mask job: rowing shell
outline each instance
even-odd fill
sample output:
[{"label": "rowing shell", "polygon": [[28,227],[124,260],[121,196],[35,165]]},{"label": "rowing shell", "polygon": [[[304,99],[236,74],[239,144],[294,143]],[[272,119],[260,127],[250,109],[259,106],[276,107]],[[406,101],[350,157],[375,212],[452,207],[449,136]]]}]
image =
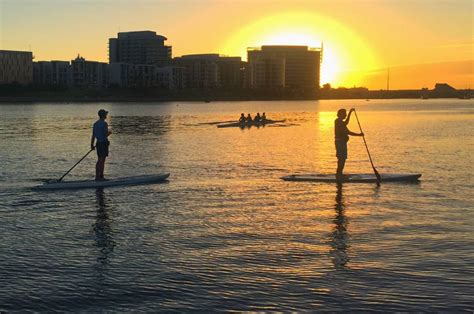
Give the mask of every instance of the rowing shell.
[{"label": "rowing shell", "polygon": [[226,123],[217,125],[217,128],[221,128],[238,127],[242,128],[254,126],[258,127],[273,124],[278,123],[285,122],[285,120],[264,120],[266,121],[257,122],[253,122],[249,123],[245,122],[245,123],[238,122]]},{"label": "rowing shell", "polygon": [[[284,181],[296,181],[319,182],[333,183],[337,182],[335,174],[295,174],[281,177]],[[381,178],[381,182],[416,182],[421,176],[421,174],[380,174]],[[352,183],[370,183],[377,182],[377,177],[373,174],[350,174],[348,175],[344,175],[344,179],[343,182]]]},{"label": "rowing shell", "polygon": [[144,175],[140,176],[124,177],[112,179],[104,181],[87,180],[75,181],[62,181],[58,182],[56,181],[48,182],[38,186],[32,188],[38,190],[45,190],[68,189],[98,188],[104,187],[117,186],[127,186],[136,185],[151,184],[165,181],[171,174],[167,173],[166,174]]}]

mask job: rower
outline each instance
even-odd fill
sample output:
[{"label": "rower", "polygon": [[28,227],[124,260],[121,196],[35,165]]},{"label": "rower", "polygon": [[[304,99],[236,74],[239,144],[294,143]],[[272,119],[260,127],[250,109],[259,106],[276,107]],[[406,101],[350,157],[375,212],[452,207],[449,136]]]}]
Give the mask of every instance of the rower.
[{"label": "rower", "polygon": [[251,116],[249,112],[246,119],[247,124],[248,123],[252,123],[253,121],[252,117]]},{"label": "rower", "polygon": [[254,119],[254,122],[261,122],[262,120],[261,115],[260,117],[260,113],[257,113]]},{"label": "rower", "polygon": [[261,117],[261,121],[266,122],[267,120],[265,112],[263,112]]},{"label": "rower", "polygon": [[246,119],[245,115],[243,114],[245,113],[241,113],[241,115],[239,119],[240,124],[241,123],[245,123]]}]

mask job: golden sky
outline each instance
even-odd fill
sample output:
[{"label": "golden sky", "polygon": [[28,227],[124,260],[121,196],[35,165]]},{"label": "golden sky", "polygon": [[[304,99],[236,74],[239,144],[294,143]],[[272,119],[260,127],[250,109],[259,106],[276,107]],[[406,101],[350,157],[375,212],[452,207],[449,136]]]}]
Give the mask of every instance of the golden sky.
[{"label": "golden sky", "polygon": [[167,43],[173,46],[173,56],[195,53],[218,53],[246,58],[246,48],[268,44],[288,44],[324,47],[321,84],[329,82],[334,86],[364,86],[374,89],[386,89],[387,68],[390,68],[390,89],[433,87],[436,82],[444,82],[459,88],[473,88],[473,78],[474,43],[473,0],[360,0],[356,1],[336,0],[329,1],[257,0],[250,1],[210,0],[189,1],[115,0],[0,0],[0,49],[21,50],[32,50],[36,60],[72,60],[78,53],[90,60],[107,61],[108,38],[116,37],[117,31],[152,30],[168,38]]}]

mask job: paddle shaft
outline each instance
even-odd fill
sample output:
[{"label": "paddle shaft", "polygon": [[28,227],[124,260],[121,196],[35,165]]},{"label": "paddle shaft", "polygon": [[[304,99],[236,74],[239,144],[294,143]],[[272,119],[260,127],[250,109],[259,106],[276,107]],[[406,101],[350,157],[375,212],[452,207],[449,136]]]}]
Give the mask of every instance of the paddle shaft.
[{"label": "paddle shaft", "polygon": [[[369,151],[368,146],[365,139],[365,135],[363,135],[363,141],[365,145],[369,158],[369,159],[375,175],[376,176],[378,181],[380,182],[381,181],[381,177],[377,170],[376,169],[373,163],[370,152]],[[360,132],[363,133],[363,131],[357,115],[357,113],[354,109],[354,113],[356,117],[357,122],[359,126]]]},{"label": "paddle shaft", "polygon": [[92,149],[90,150],[72,167],[60,178],[56,181],[59,182],[71,171],[83,160],[93,151]]}]

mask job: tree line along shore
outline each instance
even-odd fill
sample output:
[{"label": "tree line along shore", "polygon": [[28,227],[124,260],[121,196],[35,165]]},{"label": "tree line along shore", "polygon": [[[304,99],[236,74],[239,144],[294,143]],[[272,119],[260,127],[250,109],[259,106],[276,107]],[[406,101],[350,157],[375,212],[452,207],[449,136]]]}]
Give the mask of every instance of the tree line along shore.
[{"label": "tree line along shore", "polygon": [[408,98],[415,99],[450,98],[469,99],[473,97],[473,92],[469,89],[457,90],[446,84],[437,84],[434,89],[402,90],[370,90],[364,87],[344,88],[333,88],[326,86],[320,89],[310,90],[264,89],[241,89],[185,90],[175,91],[141,88],[116,88],[112,87],[101,89],[71,89],[58,87],[9,85],[0,86],[0,102],[99,102],[103,101],[122,102],[147,101],[239,101],[264,100],[307,100],[330,99],[387,99]]}]

